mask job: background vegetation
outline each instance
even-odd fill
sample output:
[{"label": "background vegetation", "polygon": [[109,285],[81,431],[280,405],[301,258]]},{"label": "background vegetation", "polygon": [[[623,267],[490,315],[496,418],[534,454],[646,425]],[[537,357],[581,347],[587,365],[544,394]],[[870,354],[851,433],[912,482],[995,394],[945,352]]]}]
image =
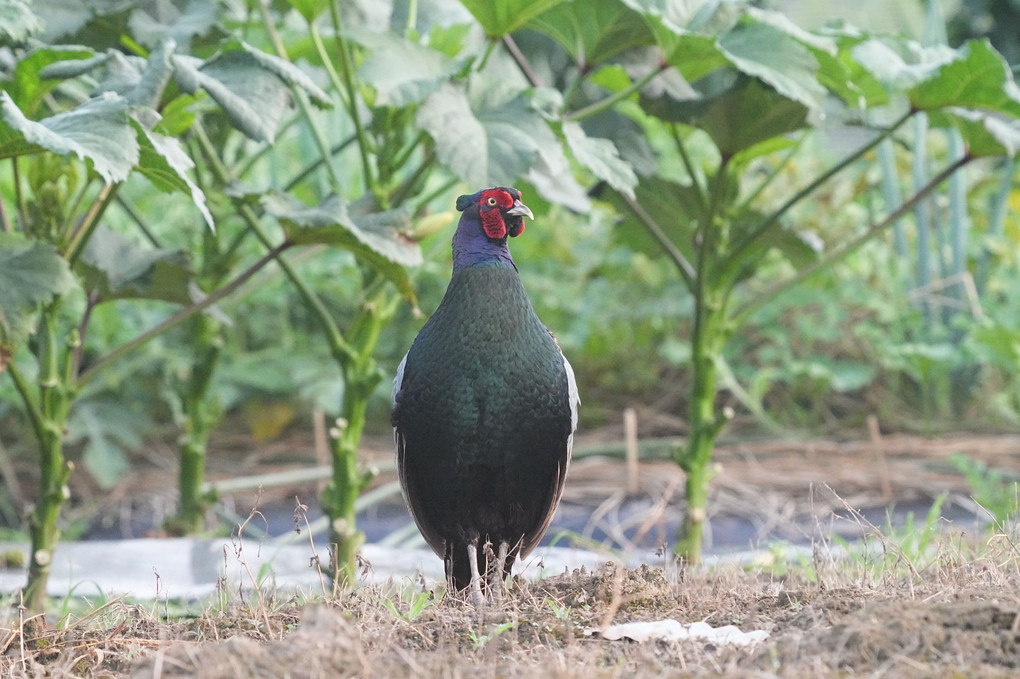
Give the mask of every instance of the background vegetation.
[{"label": "background vegetation", "polygon": [[[732,408],[742,429],[783,435],[854,430],[872,413],[888,428],[929,432],[1015,427],[1020,420],[1020,239],[1012,161],[996,159],[1015,150],[1020,103],[1007,64],[983,41],[975,3],[945,20],[938,2],[919,3],[915,42],[833,26],[808,35],[776,12],[711,1],[693,11],[654,2],[345,2],[68,4],[59,12],[5,0],[0,143],[2,205],[0,335],[0,453],[24,497],[0,493],[1,522],[15,531],[55,525],[73,473],[110,488],[129,465],[127,453],[154,439],[179,441],[181,506],[171,531],[202,529],[209,499],[198,494],[207,441],[222,419],[252,417],[251,434],[264,441],[291,427],[310,428],[313,411],[328,412],[335,475],[325,497],[340,574],[359,544],[351,504],[368,477],[355,458],[362,429],[387,429],[390,374],[446,286],[455,195],[489,184],[515,183],[538,218],[513,248],[533,301],[575,367],[584,401],[583,428],[614,422],[621,407],[639,403],[669,415],[659,430],[687,434],[693,402],[707,394],[709,445]],[[739,238],[744,227],[761,240],[719,288],[740,312],[741,330],[727,326],[710,359],[714,382],[697,396],[698,285],[683,286],[681,258],[700,267],[727,252],[717,233]],[[918,191],[936,189],[875,237],[794,287],[777,287],[866,232]],[[719,122],[734,98],[758,102],[727,128]],[[684,203],[693,185],[720,199],[701,212]],[[793,204],[789,199],[835,166],[843,172]],[[867,55],[878,44],[900,59],[899,69]],[[928,185],[946,167],[969,165],[948,184]],[[756,136],[726,136],[770,112]],[[634,207],[635,203],[669,232],[662,239]],[[948,81],[973,83],[975,91],[945,93]],[[806,54],[799,84],[785,75]],[[991,32],[1006,57],[1016,44]],[[36,518],[26,522],[24,499],[35,501]],[[786,51],[770,64],[769,39]],[[720,109],[690,105],[693,95]]]}]

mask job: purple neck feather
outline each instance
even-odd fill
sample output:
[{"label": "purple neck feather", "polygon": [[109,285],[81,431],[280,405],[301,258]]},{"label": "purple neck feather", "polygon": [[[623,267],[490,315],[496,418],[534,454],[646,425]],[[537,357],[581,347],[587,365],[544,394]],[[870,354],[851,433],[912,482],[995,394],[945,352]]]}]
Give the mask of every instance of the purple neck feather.
[{"label": "purple neck feather", "polygon": [[454,271],[469,266],[491,264],[516,267],[511,256],[506,238],[494,241],[485,235],[476,209],[468,209],[462,215],[452,241]]}]

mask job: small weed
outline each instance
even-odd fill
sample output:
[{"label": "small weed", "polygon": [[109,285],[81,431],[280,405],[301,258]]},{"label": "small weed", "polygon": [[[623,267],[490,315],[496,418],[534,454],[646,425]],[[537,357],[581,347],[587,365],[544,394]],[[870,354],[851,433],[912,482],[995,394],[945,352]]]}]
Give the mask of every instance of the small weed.
[{"label": "small weed", "polygon": [[491,633],[486,635],[478,635],[474,629],[469,631],[469,637],[473,650],[477,650],[485,645],[490,641],[508,630],[513,628],[515,624],[513,621],[508,621],[493,628]]},{"label": "small weed", "polygon": [[552,610],[555,617],[560,620],[565,622],[569,620],[569,616],[572,610],[570,606],[566,605],[560,606],[557,602],[550,598],[546,598],[546,602]]},{"label": "small weed", "polygon": [[973,499],[992,516],[997,524],[1001,524],[1015,516],[1020,508],[1020,485],[1017,481],[1006,478],[1003,473],[978,460],[957,453],[950,456],[950,462],[962,475],[971,488]]},{"label": "small weed", "polygon": [[405,602],[399,593],[395,596],[401,604],[407,603],[407,611],[401,612],[392,598],[372,595],[370,598],[380,604],[396,618],[405,622],[410,623],[416,619],[428,608],[436,603],[437,599],[431,591],[420,591],[411,593],[409,601]]}]

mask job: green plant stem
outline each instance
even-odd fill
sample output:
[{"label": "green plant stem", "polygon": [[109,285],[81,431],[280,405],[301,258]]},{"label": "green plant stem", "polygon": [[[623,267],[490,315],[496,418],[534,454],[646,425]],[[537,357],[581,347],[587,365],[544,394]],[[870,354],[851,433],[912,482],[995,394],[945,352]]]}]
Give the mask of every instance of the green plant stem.
[{"label": "green plant stem", "polygon": [[518,67],[533,87],[542,87],[541,81],[527,59],[521,51],[510,34],[503,36],[502,40]]},{"label": "green plant stem", "polygon": [[728,335],[726,321],[726,295],[706,287],[695,297],[695,320],[692,332],[692,383],[688,408],[689,439],[685,447],[677,449],[675,460],[686,473],[686,492],[687,510],[678,534],[674,551],[690,563],[698,563],[701,558],[702,539],[707,515],[708,484],[711,479],[710,460],[716,438],[723,425],[729,418],[729,410],[718,416],[715,411],[718,376],[717,366]]},{"label": "green plant stem", "polygon": [[145,222],[144,218],[130,201],[119,195],[116,198],[116,203],[128,216],[132,220],[152,246],[156,248],[161,248],[162,246],[159,240]]},{"label": "green plant stem", "polygon": [[114,350],[90,365],[88,369],[82,372],[77,381],[78,389],[96,377],[106,366],[138,348],[154,338],[162,334],[232,293],[267,264],[277,259],[281,253],[294,244],[288,240],[274,247],[265,255],[229,283],[211,293],[199,302],[187,307],[145,332]]},{"label": "green plant stem", "polygon": [[34,613],[41,613],[45,607],[46,587],[50,573],[54,551],[60,534],[57,524],[61,508],[69,496],[67,483],[74,466],[64,458],[62,444],[74,388],[62,378],[61,359],[70,360],[69,353],[60,338],[58,314],[61,303],[59,299],[43,307],[38,340],[39,382],[42,437],[40,444],[40,486],[38,500],[28,520],[31,543],[31,553],[26,584],[23,594],[26,607]]},{"label": "green plant stem", "polygon": [[486,48],[481,59],[476,62],[473,68],[474,72],[481,72],[485,67],[491,55],[494,51],[498,43],[498,39],[495,39],[489,36]]},{"label": "green plant stem", "polygon": [[66,255],[69,265],[73,265],[77,260],[95,229],[105,211],[115,196],[120,184],[119,182],[104,185],[90,207],[73,234],[66,248]]},{"label": "green plant stem", "polygon": [[11,233],[11,227],[9,221],[7,217],[6,211],[2,200],[0,200],[0,231],[7,233]]},{"label": "green plant stem", "polygon": [[202,492],[206,464],[208,440],[213,428],[220,420],[222,412],[217,403],[210,401],[209,392],[213,376],[221,355],[222,341],[219,322],[204,313],[192,318],[193,329],[188,333],[192,343],[191,352],[198,357],[193,364],[190,378],[181,396],[184,419],[184,436],[179,448],[178,488],[180,495],[178,509],[174,518],[168,522],[168,528],[175,534],[194,534],[203,528],[206,511],[212,498]]},{"label": "green plant stem", "polygon": [[706,192],[704,188],[701,184],[700,176],[696,171],[693,163],[680,136],[677,123],[670,127],[674,142],[687,172],[691,179],[692,184],[698,189],[698,193],[701,208],[704,209],[704,199]]},{"label": "green plant stem", "polygon": [[[283,192],[289,192],[301,183],[305,179],[323,165],[325,158],[320,157],[303,169],[283,186]],[[334,156],[347,148],[350,144],[358,140],[352,135],[341,142],[333,146],[330,151],[330,156]]]},{"label": "green plant stem", "polygon": [[658,224],[634,198],[621,193],[630,208],[668,256],[680,274],[683,281],[688,289],[693,293],[697,277],[697,273],[692,265]]},{"label": "green plant stem", "polygon": [[[305,301],[315,316],[326,335],[333,357],[340,363],[354,359],[357,353],[345,340],[322,301],[308,286],[284,257],[277,257],[277,263]],[[195,135],[209,166],[221,184],[228,185],[232,179],[200,123],[196,122],[193,128]],[[262,226],[258,216],[250,206],[240,201],[235,201],[238,213],[249,228],[272,254],[274,247],[271,240]]]},{"label": "green plant stem", "polygon": [[864,233],[835,249],[823,258],[797,272],[794,276],[770,286],[737,309],[733,316],[735,325],[741,324],[748,314],[784,291],[797,285],[822,270],[827,269],[853,252],[867,242],[889,228],[913,208],[944,181],[975,158],[969,155],[964,155],[945,168],[917,191],[907,200],[880,222],[869,227]]},{"label": "green plant stem", "polygon": [[[342,179],[330,155],[330,146],[323,132],[315,119],[309,99],[305,91],[295,85],[291,84],[291,89],[300,108],[304,119],[311,131],[313,139],[331,179],[334,191],[338,191],[343,184]],[[261,0],[259,4],[265,25],[278,56],[283,59],[289,61],[289,56],[272,20],[266,0]],[[315,22],[309,23],[314,38],[316,34]]]},{"label": "green plant stem", "polygon": [[669,66],[664,63],[627,87],[603,99],[563,116],[563,121],[579,121],[605,111],[626,98],[646,85]]},{"label": "green plant stem", "polygon": [[913,115],[914,111],[910,110],[883,132],[832,167],[795,194],[774,212],[763,220],[752,232],[743,238],[730,252],[723,266],[721,276],[732,280],[743,263],[743,257],[756,241],[772,228],[786,212],[820,187],[837,174],[875,147],[902,125]]},{"label": "green plant stem", "polygon": [[[1008,209],[1016,166],[1016,157],[1010,157],[1005,160],[998,189],[992,198],[990,203],[987,233],[989,240],[999,238],[1004,231],[1005,219]],[[975,273],[975,285],[979,294],[984,292],[993,254],[991,249],[987,243],[983,248],[977,263]]]},{"label": "green plant stem", "polygon": [[[413,213],[418,213],[439,196],[447,194],[459,181],[456,177],[448,180],[427,195],[418,200]],[[426,261],[430,260],[427,256]]]},{"label": "green plant stem", "polygon": [[802,134],[797,141],[774,167],[770,170],[768,174],[759,184],[741,203],[734,212],[739,215],[745,214],[754,203],[762,192],[780,175],[782,171],[790,162],[799,150],[804,141],[807,137],[807,134]]},{"label": "green plant stem", "polygon": [[357,453],[364,427],[368,400],[384,376],[372,357],[382,329],[391,319],[399,304],[399,296],[388,296],[384,288],[369,297],[358,314],[350,332],[352,344],[360,348],[357,360],[341,365],[345,387],[337,435],[331,441],[332,469],[333,473],[330,483],[323,494],[323,507],[330,520],[330,543],[332,547],[332,569],[335,586],[345,587],[353,583],[356,573],[356,555],[364,541],[364,536],[356,527],[356,500],[373,475],[359,471]]},{"label": "green plant stem", "polygon": [[38,402],[33,398],[30,386],[18,367],[17,363],[12,360],[6,367],[6,371],[10,376],[22,400],[35,436],[41,446],[45,441],[45,434],[41,410]]},{"label": "green plant stem", "polygon": [[330,14],[335,34],[340,64],[341,75],[336,72],[314,23],[310,25],[311,36],[319,54],[325,64],[334,88],[339,92],[346,92],[346,102],[349,115],[355,128],[366,188],[374,194],[378,200],[383,201],[383,192],[376,182],[371,163],[372,146],[357,109],[357,90],[354,80],[354,67],[348,44],[343,38],[338,3],[330,2]]}]

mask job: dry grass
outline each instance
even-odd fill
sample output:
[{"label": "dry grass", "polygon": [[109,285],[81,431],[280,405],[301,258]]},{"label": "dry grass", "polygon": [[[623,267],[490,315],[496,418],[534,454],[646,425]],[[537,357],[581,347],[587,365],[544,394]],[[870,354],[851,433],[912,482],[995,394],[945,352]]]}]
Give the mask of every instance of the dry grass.
[{"label": "dry grass", "polygon": [[[641,677],[710,676],[757,677],[930,676],[1015,677],[1020,659],[1020,572],[1017,547],[1006,533],[974,543],[957,534],[943,534],[922,549],[913,550],[914,540],[873,531],[868,548],[848,556],[827,544],[818,544],[813,557],[797,564],[776,563],[750,570],[733,566],[714,569],[623,569],[608,565],[595,572],[577,571],[533,583],[516,580],[506,601],[479,612],[461,599],[408,580],[385,588],[362,588],[333,599],[319,596],[307,601],[264,590],[222,610],[211,607],[194,619],[167,619],[157,607],[132,606],[118,599],[81,616],[44,629],[14,612],[9,631],[0,632],[2,677],[400,677]],[[696,642],[673,644],[606,641],[582,631],[608,623],[666,618],[769,631],[770,639],[753,650],[718,648]]]}]

